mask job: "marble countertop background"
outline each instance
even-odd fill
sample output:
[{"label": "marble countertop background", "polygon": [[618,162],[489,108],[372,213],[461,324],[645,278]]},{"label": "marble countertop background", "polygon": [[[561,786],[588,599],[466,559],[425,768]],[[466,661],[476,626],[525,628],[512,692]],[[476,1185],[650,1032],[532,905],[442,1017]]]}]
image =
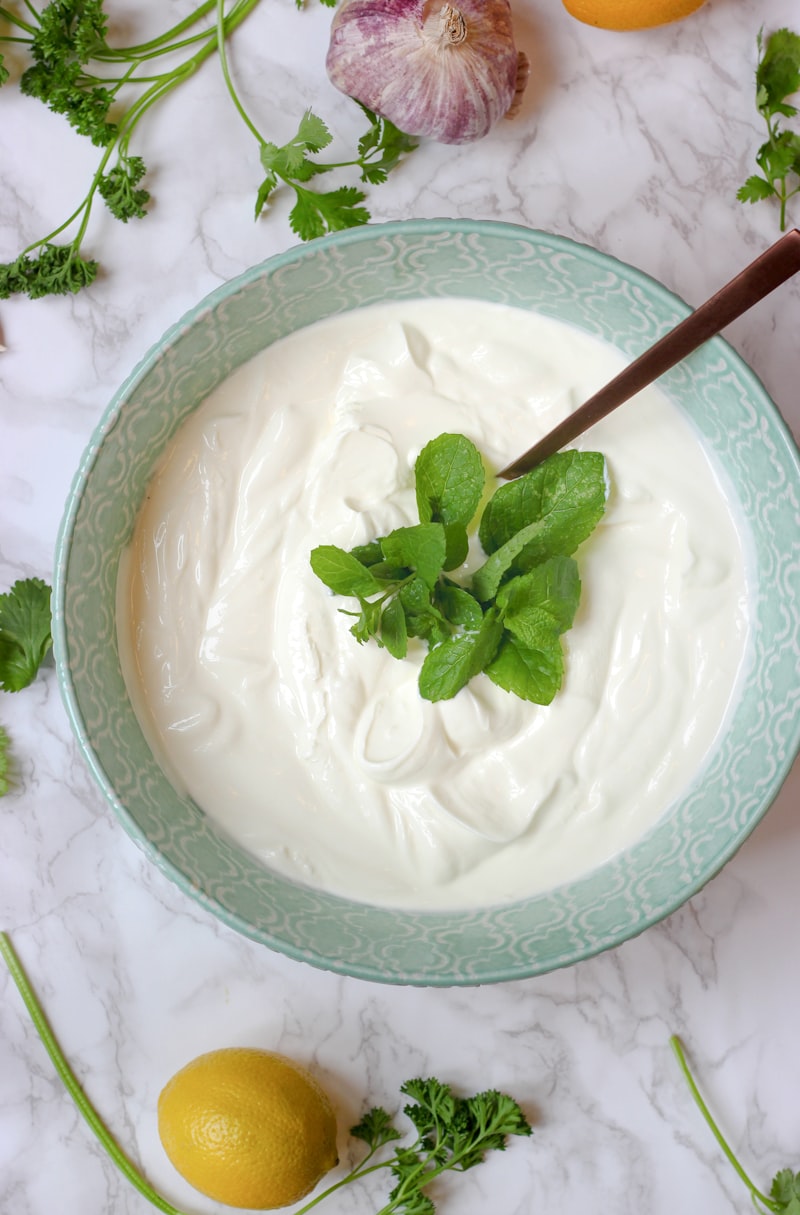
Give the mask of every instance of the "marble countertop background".
[{"label": "marble countertop background", "polygon": [[[0,927],[9,931],[66,1053],[109,1128],[164,1196],[190,1214],[220,1210],[186,1187],[165,1158],[154,1127],[157,1092],[190,1057],[221,1045],[252,1044],[280,1050],[311,1066],[333,1097],[343,1133],[369,1104],[398,1107],[400,1082],[430,1073],[466,1092],[494,1086],[514,1093],[535,1124],[535,1134],[438,1191],[443,1214],[601,1211],[605,1215],[727,1214],[752,1210],[747,1194],[698,1116],[670,1053],[669,1034],[682,1034],[713,1109],[750,1174],[766,1188],[778,1167],[800,1168],[800,967],[797,960],[800,768],[796,765],[773,808],[730,864],[680,911],[616,950],[542,978],[474,989],[393,988],[335,976],[271,953],[217,922],[149,864],[106,809],[73,742],[51,664],[30,688],[14,696],[0,693],[0,720],[13,740],[14,790],[0,801]],[[764,136],[752,99],[757,31],[800,26],[797,0],[713,0],[684,22],[646,32],[614,33],[590,29],[569,18],[559,0],[514,0],[519,41],[534,63],[524,112],[474,146],[423,146],[368,198],[374,219],[451,216],[508,220],[577,238],[647,272],[696,305],[779,236],[777,210],[768,203],[743,207],[734,197]],[[89,435],[115,389],[163,331],[218,283],[294,243],[285,194],[258,224],[252,218],[259,173],[256,145],[234,112],[213,62],[142,123],[136,149],[150,166],[151,213],[125,226],[97,210],[87,243],[104,268],[96,284],[75,297],[0,303],[0,590],[22,576],[52,576],[54,544],[67,491]],[[0,1215],[139,1215],[152,1209],[107,1160],[62,1088],[7,974],[0,973]],[[282,143],[308,104],[325,117],[343,147],[362,127],[354,107],[328,85],[323,68],[330,11],[272,0],[257,9],[230,48],[232,69],[260,128]],[[40,105],[7,86],[0,91],[0,260],[8,260],[59,222],[86,190],[98,153]],[[729,340],[760,376],[797,436],[800,432],[800,282],[794,280],[726,331]],[[184,5],[113,5],[115,19],[140,36],[168,25]],[[377,1210],[379,1193],[366,1189],[331,1199],[330,1214]]]}]

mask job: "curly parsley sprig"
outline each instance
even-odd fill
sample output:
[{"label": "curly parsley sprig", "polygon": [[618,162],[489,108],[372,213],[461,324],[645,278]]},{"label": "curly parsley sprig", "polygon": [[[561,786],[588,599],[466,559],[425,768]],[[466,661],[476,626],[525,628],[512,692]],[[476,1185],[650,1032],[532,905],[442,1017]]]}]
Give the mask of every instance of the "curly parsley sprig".
[{"label": "curly parsley sprig", "polygon": [[[99,196],[114,216],[122,222],[145,216],[149,193],[140,183],[147,170],[143,160],[130,152],[130,142],[140,122],[153,106],[196,71],[217,49],[218,30],[211,28],[185,36],[188,30],[213,10],[217,0],[206,0],[186,18],[160,36],[142,44],[125,48],[111,47],[106,40],[107,20],[100,0],[52,0],[40,13],[26,3],[35,21],[28,21],[0,6],[0,17],[21,32],[13,40],[26,45],[33,63],[21,74],[20,91],[40,100],[103,151],[85,197],[63,223],[42,238],[27,246],[13,262],[0,266],[0,298],[24,292],[32,298],[77,291],[95,281],[99,268],[96,260],[84,256],[82,249],[95,199]],[[236,29],[260,0],[234,0],[223,21],[226,38]],[[124,88],[138,85],[141,91],[113,122],[109,117]],[[163,55],[189,51],[176,66],[154,73],[151,64]],[[70,243],[55,244],[56,237],[78,225]],[[0,42],[11,40],[8,36],[0,36]]]},{"label": "curly parsley sprig", "polygon": [[[228,89],[238,112],[258,140],[265,177],[258,192],[255,210],[257,218],[279,184],[289,185],[297,195],[290,222],[302,240],[369,221],[362,191],[352,185],[321,193],[308,188],[310,178],[337,168],[358,168],[363,183],[378,184],[416,143],[388,123],[366,110],[370,125],[353,160],[326,164],[310,158],[332,141],[324,122],[309,111],[301,119],[297,134],[282,148],[263,138],[245,112],[228,69],[224,44],[261,0],[206,0],[160,36],[139,44],[115,47],[108,42],[108,22],[102,0],[52,0],[40,11],[24,0],[24,15],[0,4],[0,19],[14,31],[0,34],[0,41],[26,50],[31,62],[20,78],[20,91],[43,102],[101,150],[100,160],[83,199],[65,220],[45,236],[26,247],[15,260],[0,266],[0,299],[21,292],[33,297],[76,292],[95,281],[99,263],[82,251],[94,204],[100,199],[115,218],[123,222],[144,217],[151,196],[143,183],[148,170],[143,159],[131,150],[131,142],[142,119],[176,87],[193,76],[206,61],[218,53]],[[0,54],[0,85],[10,76]],[[162,68],[158,62],[169,55],[171,66]],[[73,237],[67,242],[57,240],[69,231]],[[330,8],[336,0],[320,0]]]},{"label": "curly parsley sprig", "polygon": [[[489,1150],[504,1150],[509,1136],[531,1136],[531,1127],[516,1100],[493,1089],[465,1098],[454,1095],[449,1087],[431,1078],[411,1080],[401,1086],[401,1092],[411,1099],[404,1109],[418,1135],[409,1146],[398,1146],[386,1160],[374,1160],[379,1150],[403,1138],[388,1112],[380,1106],[370,1109],[350,1133],[369,1147],[366,1156],[339,1181],[326,1188],[294,1214],[303,1215],[337,1191],[370,1174],[387,1169],[396,1183],[377,1215],[436,1215],[433,1200],[424,1191],[445,1171],[464,1172],[481,1163]],[[182,1215],[153,1188],[137,1166],[125,1155],[84,1092],[46,1019],[46,1015],[7,933],[0,931],[0,958],[5,962],[52,1062],[77,1107],[111,1159],[137,1190],[165,1215]]]},{"label": "curly parsley sprig", "polygon": [[388,1159],[376,1163],[373,1158],[380,1149],[403,1138],[385,1109],[374,1106],[351,1130],[351,1134],[368,1145],[368,1155],[341,1180],[323,1191],[297,1211],[296,1215],[304,1215],[341,1187],[377,1171],[388,1170],[396,1181],[387,1200],[376,1215],[435,1215],[435,1204],[426,1190],[444,1172],[464,1172],[481,1163],[490,1150],[505,1150],[508,1136],[531,1136],[531,1127],[518,1103],[510,1097],[496,1090],[490,1090],[465,1098],[454,1095],[450,1087],[433,1078],[408,1080],[399,1090],[410,1099],[403,1110],[418,1134],[410,1145],[397,1147]]},{"label": "curly parsley sprig", "polygon": [[738,201],[753,203],[769,199],[777,199],[780,205],[779,222],[781,232],[786,229],[787,205],[790,198],[800,192],[800,133],[780,124],[780,118],[792,118],[798,114],[798,108],[786,100],[800,90],[800,35],[782,27],[764,42],[761,30],[757,38],[759,57],[756,73],[756,108],[766,124],[768,137],[758,150],[755,158],[762,174],[751,175],[737,192]]}]

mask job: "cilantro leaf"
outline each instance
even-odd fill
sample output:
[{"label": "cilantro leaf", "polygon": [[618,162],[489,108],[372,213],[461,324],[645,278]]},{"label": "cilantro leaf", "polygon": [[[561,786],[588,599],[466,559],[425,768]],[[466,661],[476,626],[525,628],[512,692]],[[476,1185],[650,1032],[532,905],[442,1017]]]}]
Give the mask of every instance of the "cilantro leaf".
[{"label": "cilantro leaf", "polygon": [[[800,1207],[800,1173],[794,1173],[791,1169],[787,1168],[779,1171],[773,1179],[770,1191],[770,1197],[783,1205],[783,1209],[787,1211],[791,1210],[793,1203]],[[790,1215],[794,1215],[793,1209]]]},{"label": "cilantro leaf", "polygon": [[0,689],[9,692],[19,691],[31,683],[51,646],[51,588],[38,577],[16,581],[9,591],[0,595]]},{"label": "cilantro leaf", "polygon": [[769,181],[756,175],[751,175],[739,189],[736,196],[739,201],[744,202],[754,203],[774,196],[775,192]]},{"label": "cilantro leaf", "polygon": [[10,73],[7,67],[5,66],[4,57],[0,54],[0,87],[9,79]]},{"label": "cilantro leaf", "polygon": [[328,146],[332,140],[331,132],[323,120],[313,113],[309,107],[304,113],[300,121],[296,138],[299,143],[309,151],[316,153]]},{"label": "cilantro leaf", "polygon": [[755,77],[755,105],[767,128],[767,139],[756,152],[756,161],[763,175],[750,175],[735,195],[740,202],[753,203],[774,197],[780,203],[779,224],[782,231],[786,228],[787,205],[790,198],[800,192],[800,134],[780,125],[780,119],[796,117],[799,108],[786,100],[800,89],[800,35],[783,27],[774,32],[764,44],[760,31],[757,40],[759,56]]},{"label": "cilantro leaf", "polygon": [[357,102],[371,125],[358,142],[359,159],[356,163],[361,167],[361,180],[370,184],[380,184],[386,180],[389,174],[397,165],[401,159],[419,146],[419,141],[403,132],[388,120],[377,115],[362,103]]},{"label": "cilantro leaf", "polygon": [[289,220],[291,228],[301,240],[316,239],[330,232],[367,224],[370,218],[369,212],[359,204],[366,198],[363,192],[354,187],[343,187],[327,192],[314,192],[295,185],[297,200],[290,213]]},{"label": "cilantro leaf", "polygon": [[785,27],[774,32],[764,46],[760,34],[758,41],[759,49],[763,46],[763,51],[756,70],[757,106],[763,116],[771,116],[777,113],[790,117],[797,113],[796,107],[785,105],[785,99],[800,90],[800,36]]}]

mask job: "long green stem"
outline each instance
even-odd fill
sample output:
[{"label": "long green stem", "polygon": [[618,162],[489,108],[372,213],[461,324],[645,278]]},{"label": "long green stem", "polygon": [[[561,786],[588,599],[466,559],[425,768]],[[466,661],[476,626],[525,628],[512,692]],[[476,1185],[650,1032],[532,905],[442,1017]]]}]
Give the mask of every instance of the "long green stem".
[{"label": "long green stem", "polygon": [[266,142],[245,110],[233,82],[228,63],[226,45],[226,35],[224,11],[224,0],[216,0],[216,43],[221,69],[226,86],[234,105],[242,120],[261,146]]},{"label": "long green stem", "polygon": [[337,1191],[348,1185],[352,1182],[377,1171],[388,1167],[389,1161],[376,1163],[368,1166],[367,1163],[375,1153],[373,1148],[360,1164],[355,1167],[337,1182],[327,1187],[311,1200],[296,1211],[294,1215],[304,1215]]},{"label": "long green stem", "polygon": [[747,1188],[753,1198],[761,1202],[771,1211],[780,1211],[781,1207],[762,1193],[749,1177],[730,1148],[713,1118],[695,1082],[688,1065],[680,1039],[676,1036],[671,1036],[670,1042],[685,1080],[693,1098],[708,1126],[727,1159]]},{"label": "long green stem", "polygon": [[[86,199],[86,208],[80,231],[74,245],[78,247],[88,224],[92,200],[103,171],[115,146],[124,152],[137,125],[153,105],[196,72],[199,68],[217,49],[218,32],[214,30],[205,35],[206,41],[202,48],[183,64],[169,72],[154,78],[150,86],[129,108],[120,120],[117,140],[106,151],[96,172]],[[237,0],[223,24],[223,37],[227,36],[242,22],[260,0]],[[214,5],[218,0],[210,0]]]},{"label": "long green stem", "polygon": [[[21,18],[4,7],[0,5],[0,19],[4,20],[8,23],[26,31],[29,34],[34,35],[36,31],[36,27],[28,23]],[[2,37],[1,41],[17,41],[17,39],[11,39],[6,37]]]},{"label": "long green stem", "polygon": [[108,1154],[123,1174],[143,1196],[165,1215],[182,1215],[177,1209],[156,1193],[139,1171],[122,1152],[86,1096],[67,1061],[47,1021],[43,1010],[25,974],[8,935],[0,931],[0,952],[17,987],[34,1025],[61,1079],[80,1112]]},{"label": "long green stem", "polygon": [[[201,19],[214,10],[216,0],[205,0],[202,4],[183,19],[175,25],[155,38],[146,42],[122,48],[109,48],[110,52],[126,57],[146,58],[154,53],[158,53],[162,47],[194,25]],[[205,37],[208,31],[204,31],[194,37],[200,38]]]}]

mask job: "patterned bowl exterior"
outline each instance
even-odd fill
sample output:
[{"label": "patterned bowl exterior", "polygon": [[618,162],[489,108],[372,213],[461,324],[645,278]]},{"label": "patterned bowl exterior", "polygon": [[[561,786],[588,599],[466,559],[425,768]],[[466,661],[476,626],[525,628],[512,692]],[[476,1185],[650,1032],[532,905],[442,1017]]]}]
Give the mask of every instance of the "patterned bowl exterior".
[{"label": "patterned bowl exterior", "polygon": [[514,904],[462,911],[418,912],[362,905],[294,883],[264,868],[167,782],[143,739],[126,693],[117,653],[115,610],[116,567],[155,464],[171,435],[202,398],[241,363],[280,337],[321,318],[378,302],[423,297],[469,297],[537,311],[609,340],[628,357],[636,357],[691,310],[647,275],[567,239],[496,222],[437,220],[390,223],[338,233],[272,258],[217,289],[167,333],[120,388],[93,436],[72,486],[59,536],[54,585],[54,640],[59,684],[73,728],[99,786],[127,831],[164,873],[225,923],[278,951],[332,971],[384,982],[442,986],[479,984],[533,976],[576,962],[629,939],[671,912],[702,887],[733,855],[772,803],[800,745],[800,715],[795,711],[800,678],[797,629],[800,465],[792,437],[760,383],[726,343],[717,337],[662,379],[665,390],[691,418],[724,467],[750,523],[756,566],[754,639],[741,698],[704,773],[639,843],[580,880]]}]

